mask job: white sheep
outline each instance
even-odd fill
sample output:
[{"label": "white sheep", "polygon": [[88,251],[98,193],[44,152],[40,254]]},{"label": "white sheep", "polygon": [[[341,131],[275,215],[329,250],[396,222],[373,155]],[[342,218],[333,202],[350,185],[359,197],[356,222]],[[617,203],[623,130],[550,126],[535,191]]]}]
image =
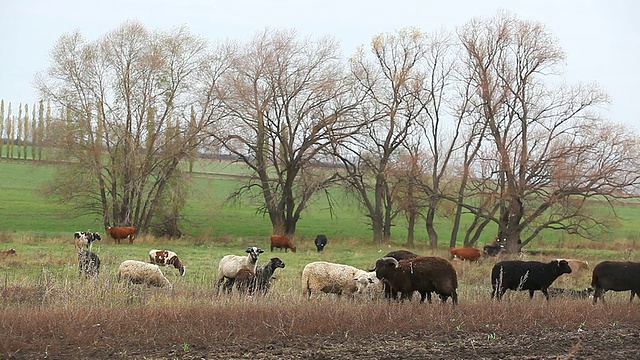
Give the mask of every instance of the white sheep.
[{"label": "white sheep", "polygon": [[348,265],[339,264],[322,261],[318,261],[307,264],[302,271],[302,284],[303,294],[305,294],[310,298],[313,292],[318,292],[351,295],[359,291],[354,277],[364,271]]},{"label": "white sheep", "polygon": [[150,263],[134,260],[125,260],[120,264],[117,277],[118,281],[125,280],[135,284],[145,284],[148,286],[162,287],[167,286],[171,289],[172,285],[163,274],[158,266]]},{"label": "white sheep", "polygon": [[374,271],[368,272],[360,269],[354,277],[355,282],[356,280],[357,293],[369,300],[375,299],[381,295],[383,291],[383,285],[381,281],[376,277],[376,272]]},{"label": "white sheep", "polygon": [[228,292],[230,292],[233,286],[237,274],[240,269],[245,268],[249,269],[255,273],[258,258],[260,254],[265,252],[254,245],[253,247],[249,247],[244,251],[249,254],[247,256],[229,255],[224,256],[219,263],[216,282],[215,285],[216,295],[219,291],[219,287],[226,279],[227,281],[224,286],[224,289]]}]

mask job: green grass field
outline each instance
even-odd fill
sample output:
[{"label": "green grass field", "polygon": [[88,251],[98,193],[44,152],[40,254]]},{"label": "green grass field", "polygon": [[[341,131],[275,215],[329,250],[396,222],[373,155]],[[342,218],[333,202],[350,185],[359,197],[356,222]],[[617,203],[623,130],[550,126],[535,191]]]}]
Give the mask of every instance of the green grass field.
[{"label": "green grass field", "polygon": [[[246,197],[243,202],[229,203],[225,202],[228,196],[243,180],[240,176],[249,172],[244,165],[213,161],[202,161],[197,163],[191,176],[191,190],[180,226],[185,236],[205,242],[241,238],[265,239],[272,231],[269,219],[256,211],[258,203]],[[27,235],[34,238],[63,237],[77,230],[89,230],[103,232],[101,220],[94,215],[86,215],[75,212],[68,206],[49,201],[43,194],[42,187],[55,173],[55,167],[31,162],[6,162],[0,162],[0,241],[9,234]],[[310,241],[316,234],[323,233],[332,239],[359,239],[366,243],[372,236],[366,217],[353,200],[340,189],[332,189],[330,193],[337,205],[333,208],[333,216],[323,195],[318,195],[309,205],[298,224],[296,235],[301,241]],[[638,241],[640,231],[640,205],[635,202],[627,202],[615,208],[621,219],[598,240],[603,243],[619,241]],[[573,236],[558,232],[546,231],[541,234],[533,247],[548,247],[559,243],[571,245],[581,240]],[[392,231],[391,244],[401,245],[406,242],[407,231],[404,219],[399,217]],[[438,218],[436,224],[443,246],[447,246],[451,225],[448,219]],[[416,244],[427,243],[427,236],[423,224],[418,223],[416,230]],[[494,235],[492,230],[487,230],[480,240],[480,244],[490,241]]]},{"label": "green grass field", "polygon": [[[116,244],[105,236],[92,247],[101,259],[100,275],[93,279],[79,275],[72,235],[74,231],[91,229],[103,233],[101,226],[92,216],[74,216],[63,205],[48,203],[38,190],[54,172],[53,167],[0,162],[0,250],[14,248],[18,254],[0,258],[0,358],[213,358],[233,345],[226,358],[259,353],[276,354],[269,348],[273,342],[294,340],[297,348],[329,337],[377,344],[382,335],[403,343],[418,330],[426,340],[431,333],[445,334],[446,342],[470,335],[484,339],[488,348],[498,339],[516,334],[547,333],[561,334],[583,328],[615,332],[619,329],[637,329],[640,319],[636,304],[628,304],[628,292],[606,293],[607,305],[594,307],[585,299],[559,299],[546,303],[539,292],[530,302],[527,294],[508,292],[504,303],[491,302],[490,270],[498,259],[488,258],[476,263],[453,261],[459,280],[458,293],[460,304],[456,307],[413,303],[397,304],[378,299],[339,298],[332,294],[321,295],[308,302],[302,294],[300,276],[304,266],[313,261],[323,260],[369,269],[383,254],[403,247],[405,234],[400,223],[394,228],[394,238],[388,244],[374,244],[361,212],[336,191],[335,198],[342,199],[335,218],[329,216],[322,201],[316,201],[304,215],[294,240],[298,252],[269,251],[268,235],[272,232],[269,221],[256,213],[253,204],[223,205],[226,196],[237,184],[237,177],[244,169],[224,163],[205,163],[193,177],[193,190],[188,202],[182,230],[188,235],[174,241],[142,235],[132,244]],[[546,260],[561,257],[585,260],[593,266],[603,260],[638,260],[636,221],[623,221],[600,241],[592,242],[565,236],[546,237],[532,246],[544,254],[526,256],[527,260]],[[244,248],[255,245],[265,249],[258,262],[260,266],[276,255],[286,263],[285,269],[277,269],[271,290],[266,296],[247,297],[217,294],[214,290],[218,261],[226,254],[244,255]],[[152,248],[176,251],[187,270],[182,278],[174,268],[162,268],[172,285],[172,289],[131,286],[117,282],[117,268],[122,261],[130,259],[146,261]],[[553,286],[584,290],[590,283],[590,270],[585,270],[558,278]],[[449,258],[445,245],[432,251],[427,248],[424,234],[420,233],[413,252]],[[330,240],[324,253],[316,253],[313,241],[316,233],[326,233]],[[640,213],[636,206],[628,205],[619,210],[622,216],[632,219]],[[446,220],[441,220],[442,238],[448,237]],[[260,350],[246,347],[260,340]]]}]

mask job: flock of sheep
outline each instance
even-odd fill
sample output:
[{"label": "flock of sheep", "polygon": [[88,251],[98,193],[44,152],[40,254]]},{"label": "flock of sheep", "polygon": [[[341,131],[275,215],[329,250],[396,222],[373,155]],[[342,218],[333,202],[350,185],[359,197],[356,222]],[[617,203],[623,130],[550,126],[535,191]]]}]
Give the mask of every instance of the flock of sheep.
[{"label": "flock of sheep", "polygon": [[[303,268],[301,277],[302,293],[309,298],[315,293],[331,293],[339,295],[351,295],[360,294],[368,297],[383,296],[389,299],[407,300],[416,292],[420,294],[420,302],[431,301],[434,292],[443,303],[450,297],[454,306],[458,301],[458,282],[456,270],[449,260],[434,256],[421,256],[406,250],[398,250],[389,253],[376,261],[373,270],[364,270],[347,265],[321,261],[311,262]],[[640,298],[640,263],[632,262],[606,261],[600,263],[593,270],[591,288],[582,291],[552,288],[553,282],[561,275],[571,273],[573,264],[564,259],[556,259],[547,263],[536,261],[506,260],[494,264],[491,273],[492,297],[501,300],[507,290],[528,291],[531,299],[536,290],[542,292],[548,301],[550,296],[567,294],[585,298],[592,295],[594,304],[607,291],[631,291],[631,302],[636,294]],[[269,289],[276,269],[285,267],[284,262],[275,256],[262,266],[257,266],[258,258],[265,251],[253,245],[245,250],[247,256],[226,255],[219,262],[214,291],[218,294],[221,286],[227,294],[235,287],[240,293],[258,293],[265,294]],[[171,288],[171,284],[157,265],[174,266],[183,277],[185,270],[175,252],[154,249],[149,252],[149,262],[130,260],[123,261],[118,268],[118,281],[125,280],[132,283]],[[92,242],[100,239],[98,233],[76,232],[74,235],[78,252],[78,263],[79,271],[88,275],[97,275],[100,265],[100,258],[90,250]],[[464,260],[477,260],[479,250],[468,248],[450,248],[451,254]],[[271,236],[271,249],[277,248],[297,250],[286,236]],[[316,239],[317,250],[321,252],[326,244],[326,236],[322,235]]]},{"label": "flock of sheep", "polygon": [[[162,272],[158,265],[165,266],[172,266],[178,270],[182,277],[185,273],[185,268],[174,251],[153,249],[149,251],[149,262],[145,262],[136,260],[125,260],[119,265],[117,278],[119,282],[123,280],[136,284],[146,284],[147,286],[166,287],[172,288],[172,285]],[[74,240],[78,258],[78,271],[88,276],[94,276],[98,275],[100,267],[100,260],[97,254],[91,251],[93,242],[101,239],[100,234],[93,232],[83,232],[79,231],[74,233]]]}]

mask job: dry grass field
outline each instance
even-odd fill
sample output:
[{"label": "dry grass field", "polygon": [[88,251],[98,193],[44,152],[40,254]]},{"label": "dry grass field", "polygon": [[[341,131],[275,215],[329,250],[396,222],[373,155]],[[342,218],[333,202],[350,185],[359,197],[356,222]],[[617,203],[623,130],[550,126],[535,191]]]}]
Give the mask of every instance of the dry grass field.
[{"label": "dry grass field", "polygon": [[[380,299],[326,295],[306,299],[301,293],[300,274],[305,263],[322,259],[366,268],[391,247],[360,244],[355,241],[334,241],[324,254],[315,253],[311,244],[301,244],[297,253],[265,252],[258,263],[265,263],[269,257],[278,256],[288,265],[276,272],[273,287],[267,295],[249,297],[236,294],[215,294],[213,281],[219,259],[226,253],[243,254],[244,243],[202,245],[141,238],[139,243],[118,245],[104,241],[93,248],[103,261],[99,277],[92,280],[78,275],[71,240],[56,239],[32,243],[27,239],[5,239],[0,246],[17,248],[17,255],[0,258],[0,359],[377,359],[570,359],[636,359],[640,351],[640,301],[629,304],[629,293],[607,293],[605,304],[592,305],[590,299],[555,298],[547,303],[539,291],[531,301],[525,292],[508,292],[503,302],[492,301],[489,274],[496,259],[488,258],[476,263],[453,261],[459,277],[459,305],[411,302],[393,303]],[[143,260],[148,249],[170,247],[179,253],[187,268],[186,276],[180,278],[174,269],[163,269],[173,285],[173,290],[118,283],[115,274],[119,262],[128,258]],[[545,260],[557,257],[581,258],[594,265],[602,258],[616,258],[640,261],[640,256],[623,244],[608,248],[583,250],[549,249],[545,255],[527,256],[530,260]],[[590,269],[559,277],[554,286],[581,290],[590,284]],[[446,257],[446,250],[413,249],[417,252]]]}]

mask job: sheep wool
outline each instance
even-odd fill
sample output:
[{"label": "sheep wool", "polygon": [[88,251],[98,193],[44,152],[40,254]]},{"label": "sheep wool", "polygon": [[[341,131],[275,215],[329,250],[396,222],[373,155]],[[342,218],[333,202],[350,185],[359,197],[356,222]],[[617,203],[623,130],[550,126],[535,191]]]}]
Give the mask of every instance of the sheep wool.
[{"label": "sheep wool", "polygon": [[135,260],[126,260],[120,264],[118,272],[118,282],[124,279],[135,284],[144,284],[148,286],[165,287],[173,288],[171,284],[168,280],[162,273],[160,269],[157,265]]},{"label": "sheep wool", "polygon": [[361,270],[351,266],[320,261],[307,264],[304,268],[302,274],[302,287],[303,293],[310,297],[313,292],[318,292],[351,295],[357,292],[358,288],[354,278]]}]

